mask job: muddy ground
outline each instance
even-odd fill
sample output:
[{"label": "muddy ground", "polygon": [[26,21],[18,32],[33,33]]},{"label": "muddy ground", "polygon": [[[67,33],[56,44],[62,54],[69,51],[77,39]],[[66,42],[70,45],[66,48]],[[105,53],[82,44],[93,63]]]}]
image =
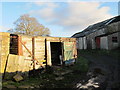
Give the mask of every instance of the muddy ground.
[{"label": "muddy ground", "polygon": [[[106,50],[87,50],[85,51],[79,51],[79,55],[88,60],[89,62],[90,60],[89,69],[87,75],[88,76],[90,76],[88,81],[90,81],[85,83],[87,84],[84,85],[84,87],[90,82],[91,79],[92,81],[92,83],[96,83],[100,85],[96,85],[100,88],[98,89],[104,90],[102,89],[107,90],[115,90],[113,89],[119,90],[120,88],[120,50],[104,51]],[[95,81],[96,77],[98,81]],[[86,88],[89,89],[89,87]],[[93,88],[92,90],[94,90]]]},{"label": "muddy ground", "polygon": [[5,89],[5,90],[10,88],[19,89],[27,88],[28,89],[32,89],[36,90],[38,88],[49,88],[47,89],[58,88],[64,89],[66,88],[71,89],[73,88],[79,90],[119,90],[120,88],[120,50],[107,51],[103,50],[82,50],[78,51],[78,58],[75,64],[76,65],[66,66],[58,66],[50,67],[48,71],[46,73],[44,70],[41,72],[37,71],[35,77],[34,75],[28,78],[23,78],[25,79],[19,82],[15,82],[14,80],[3,80],[3,89]]}]

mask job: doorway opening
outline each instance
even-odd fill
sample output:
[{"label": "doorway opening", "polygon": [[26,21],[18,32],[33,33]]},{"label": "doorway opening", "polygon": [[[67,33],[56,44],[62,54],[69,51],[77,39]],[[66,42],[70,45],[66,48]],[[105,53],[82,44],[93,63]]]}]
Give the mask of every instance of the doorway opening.
[{"label": "doorway opening", "polygon": [[62,59],[62,43],[60,42],[50,42],[51,50],[51,57],[52,65],[61,65],[63,60]]},{"label": "doorway opening", "polygon": [[18,55],[18,35],[10,34],[10,54]]},{"label": "doorway opening", "polygon": [[97,37],[95,38],[96,42],[96,48],[99,49],[100,49],[100,37]]}]

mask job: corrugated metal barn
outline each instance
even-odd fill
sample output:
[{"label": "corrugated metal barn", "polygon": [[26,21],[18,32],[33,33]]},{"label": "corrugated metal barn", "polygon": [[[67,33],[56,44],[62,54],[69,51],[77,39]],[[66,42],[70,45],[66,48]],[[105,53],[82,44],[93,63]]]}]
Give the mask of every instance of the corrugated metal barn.
[{"label": "corrugated metal barn", "polygon": [[5,57],[4,55],[1,59],[2,63],[2,69],[1,73],[10,72],[14,72],[19,71],[24,72],[29,71],[34,69],[38,69],[47,65],[51,66],[52,65],[64,65],[74,63],[77,57],[76,40],[75,38],[70,38],[52,37],[39,37],[41,36],[36,37],[21,35],[12,34],[6,33],[0,33],[1,36],[2,34],[1,42],[3,42],[4,43],[0,43],[2,47],[1,54],[2,56],[5,52]]},{"label": "corrugated metal barn", "polygon": [[115,17],[114,17],[104,21],[94,24],[89,26],[81,32],[79,32],[73,35],[72,37],[77,38],[77,48],[80,49],[104,49],[109,50],[116,49],[120,47],[120,15]]}]

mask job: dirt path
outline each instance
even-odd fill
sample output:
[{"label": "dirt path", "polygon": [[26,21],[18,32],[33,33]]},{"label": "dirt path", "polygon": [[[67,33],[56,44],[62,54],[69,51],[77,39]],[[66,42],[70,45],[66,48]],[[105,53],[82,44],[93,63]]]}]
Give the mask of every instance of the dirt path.
[{"label": "dirt path", "polygon": [[106,90],[112,90],[112,88],[118,88],[120,84],[120,80],[119,82],[120,78],[119,76],[120,74],[120,62],[119,57],[115,57],[111,55],[109,55],[105,53],[92,52],[91,54],[91,52],[89,53],[87,52],[83,53],[84,52],[78,54],[91,62],[90,65],[89,70],[92,70],[94,68],[99,68],[104,71],[105,71],[106,75],[105,77],[108,79],[106,79],[107,85],[106,86]]}]

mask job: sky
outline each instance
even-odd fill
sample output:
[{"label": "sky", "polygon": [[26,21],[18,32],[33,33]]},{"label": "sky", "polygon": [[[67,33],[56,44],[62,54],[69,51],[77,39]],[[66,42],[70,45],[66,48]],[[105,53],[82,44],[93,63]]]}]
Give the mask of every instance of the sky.
[{"label": "sky", "polygon": [[50,29],[51,34],[50,35],[54,37],[70,37],[74,34],[83,30],[88,27],[88,26],[99,22],[113,17],[118,15],[118,1],[113,0],[115,1],[114,2],[109,0],[109,1],[103,2],[99,0],[95,1],[86,0],[82,1],[78,1],[76,2],[71,0],[69,1],[64,1],[60,2],[54,1],[50,2],[43,0],[45,1],[41,2],[30,0],[26,2],[21,0],[20,2],[13,0],[10,2],[9,2],[6,0],[0,2],[0,24],[0,32],[5,32],[10,29],[14,29],[15,27],[15,25],[13,24],[21,15],[28,14],[32,17],[34,17],[38,20],[40,24],[42,24],[46,27]]}]

